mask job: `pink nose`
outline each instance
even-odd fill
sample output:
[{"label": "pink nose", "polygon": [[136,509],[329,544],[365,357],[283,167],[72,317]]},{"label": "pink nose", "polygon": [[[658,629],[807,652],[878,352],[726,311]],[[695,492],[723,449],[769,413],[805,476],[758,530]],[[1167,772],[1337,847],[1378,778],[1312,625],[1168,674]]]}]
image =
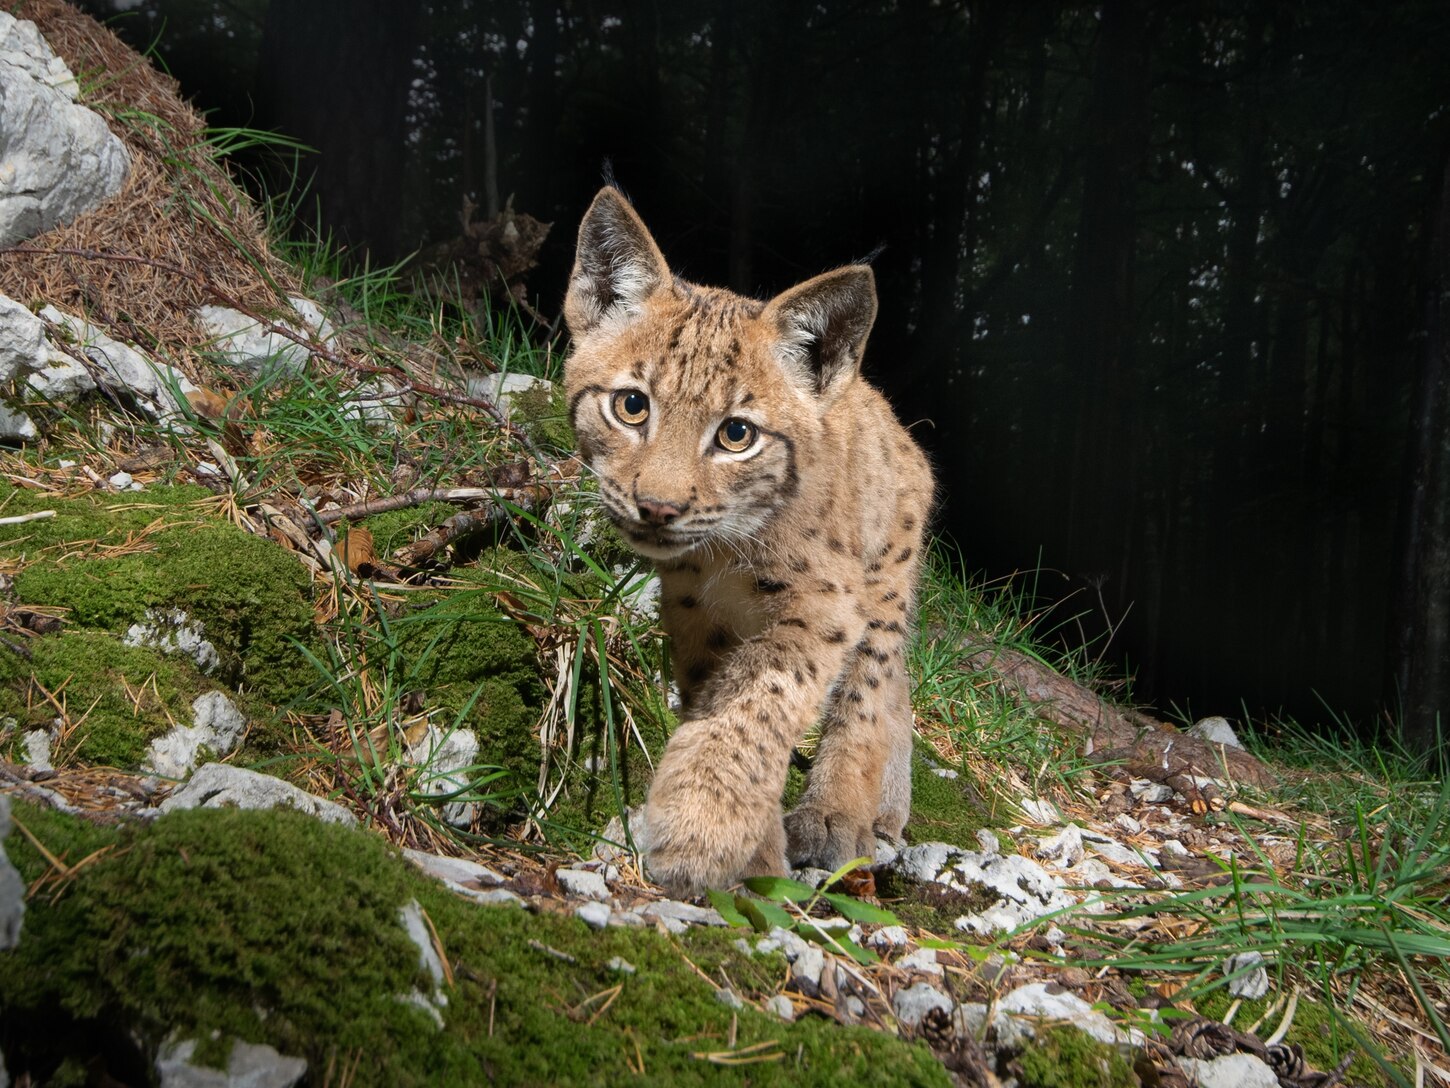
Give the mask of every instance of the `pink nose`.
[{"label": "pink nose", "polygon": [[683,507],[671,503],[645,498],[637,498],[636,502],[641,519],[650,524],[663,526],[676,519],[683,511]]}]

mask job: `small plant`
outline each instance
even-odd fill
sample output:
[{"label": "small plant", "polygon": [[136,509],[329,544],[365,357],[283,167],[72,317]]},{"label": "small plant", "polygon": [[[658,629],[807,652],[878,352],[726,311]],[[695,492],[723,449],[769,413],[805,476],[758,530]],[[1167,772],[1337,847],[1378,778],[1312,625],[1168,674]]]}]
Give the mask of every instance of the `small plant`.
[{"label": "small plant", "polygon": [[[755,897],[710,889],[706,896],[728,924],[765,933],[777,928],[793,932],[804,938],[834,949],[861,964],[872,964],[879,961],[879,957],[846,936],[851,923],[898,925],[898,919],[889,911],[843,893],[828,890],[854,869],[870,865],[871,859],[863,857],[850,861],[834,872],[817,888],[790,878],[769,876],[748,877],[743,882]],[[824,904],[834,908],[840,915],[833,926],[815,916],[815,909]]]}]

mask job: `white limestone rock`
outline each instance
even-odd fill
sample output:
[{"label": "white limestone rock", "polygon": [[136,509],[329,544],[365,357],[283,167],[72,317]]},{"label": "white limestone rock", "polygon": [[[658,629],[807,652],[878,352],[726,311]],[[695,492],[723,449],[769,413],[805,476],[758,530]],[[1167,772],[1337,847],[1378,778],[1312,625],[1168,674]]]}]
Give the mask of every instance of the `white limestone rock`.
[{"label": "white limestone rock", "polygon": [[152,648],[168,654],[179,653],[191,659],[203,674],[210,675],[219,663],[219,655],[213,644],[206,639],[203,625],[179,608],[167,609],[147,609],[141,621],[130,625],[123,638],[125,645]]},{"label": "white limestone rock", "polygon": [[1186,730],[1187,735],[1196,737],[1210,744],[1237,748],[1242,750],[1243,746],[1231,724],[1225,717],[1213,716],[1200,719]]},{"label": "white limestone rock", "polygon": [[590,927],[594,929],[603,929],[609,924],[612,912],[607,903],[591,901],[576,907],[575,914]]},{"label": "white limestone rock", "polygon": [[[421,769],[417,786],[424,796],[438,796],[454,794],[469,787],[473,777],[473,769],[477,766],[480,746],[477,736],[472,730],[462,728],[443,730],[430,723],[420,739],[408,747],[408,758]],[[441,810],[444,820],[453,826],[467,829],[471,825],[476,807],[473,802],[454,800],[443,804]]]},{"label": "white limestone rock", "polygon": [[794,1006],[789,997],[783,994],[778,994],[768,999],[764,1004],[765,1011],[785,1022],[790,1023],[795,1019],[795,1013]]},{"label": "white limestone rock", "polygon": [[1050,874],[1035,862],[1019,855],[993,855],[970,853],[962,856],[953,867],[944,873],[941,882],[957,888],[984,887],[998,894],[997,902],[985,910],[957,918],[954,924],[958,929],[984,935],[1014,929],[1035,919],[1073,906],[1077,900],[1063,890],[1065,882]]},{"label": "white limestone rock", "polygon": [[280,779],[241,768],[219,763],[210,763],[199,768],[185,784],[174,791],[154,812],[164,813],[183,809],[235,807],[246,809],[264,809],[290,807],[314,816],[326,822],[355,826],[357,821],[353,814],[338,804],[307,793]]},{"label": "white limestone rock", "polygon": [[20,938],[25,908],[25,885],[18,872],[4,852],[3,843],[11,829],[10,802],[8,796],[0,795],[0,950],[10,949],[16,946]]},{"label": "white limestone rock", "polygon": [[[209,305],[199,308],[196,314],[197,323],[212,339],[212,346],[229,365],[259,376],[266,376],[274,373],[299,374],[305,371],[311,358],[310,351],[291,337],[266,327],[248,315],[226,307]],[[314,338],[325,345],[334,340],[337,334],[318,306],[306,298],[292,297],[288,300],[296,314],[296,320],[281,320],[274,323],[302,338]]]},{"label": "white limestone rock", "polygon": [[181,779],[194,768],[197,757],[204,749],[216,756],[226,755],[234,748],[245,727],[246,719],[223,692],[211,691],[200,696],[192,703],[193,724],[189,726],[176,726],[165,734],[152,740],[141,767],[152,775],[173,780]]},{"label": "white limestone rock", "polygon": [[1223,965],[1223,972],[1229,979],[1227,985],[1230,995],[1248,1000],[1257,1000],[1266,996],[1270,989],[1270,981],[1263,956],[1259,952],[1250,950],[1227,957]]},{"label": "white limestone rock", "polygon": [[74,76],[49,47],[34,24],[0,11],[0,100],[4,106],[4,123],[0,127],[0,245],[11,245],[74,219],[121,190],[129,171],[131,158],[124,145],[97,113],[75,102],[78,90]]},{"label": "white limestone rock", "polygon": [[555,878],[565,893],[571,896],[599,901],[608,900],[610,893],[606,882],[600,873],[587,870],[561,868],[555,871]]},{"label": "white limestone rock", "polygon": [[929,1011],[937,1008],[950,1012],[953,1006],[952,1000],[928,983],[918,982],[910,987],[896,991],[892,998],[892,1004],[898,1021],[907,1028],[916,1029]]},{"label": "white limestone rock", "polygon": [[993,1022],[999,1045],[1011,1051],[1019,1050],[1034,1038],[1037,1025],[1044,1023],[1060,1023],[1074,1026],[1098,1041],[1110,1045],[1140,1041],[1131,1034],[1119,1031],[1107,1017],[1076,995],[1064,989],[1054,993],[1050,983],[1034,982],[1017,988],[999,1001]]},{"label": "white limestone rock", "polygon": [[896,961],[894,966],[901,969],[939,977],[943,976],[944,969],[938,960],[935,948],[919,948]]},{"label": "white limestone rock", "polygon": [[307,1062],[303,1059],[284,1056],[270,1046],[237,1040],[232,1043],[225,1070],[190,1064],[197,1045],[192,1039],[163,1045],[156,1060],[156,1072],[161,1088],[291,1088],[300,1082],[307,1072]]},{"label": "white limestone rock", "polygon": [[905,928],[899,925],[887,925],[873,932],[867,939],[867,945],[876,951],[886,951],[897,948],[904,947],[908,942],[909,936]]},{"label": "white limestone rock", "polygon": [[114,339],[84,320],[47,305],[40,312],[43,317],[63,327],[96,370],[108,384],[131,396],[139,409],[155,421],[175,424],[189,412],[186,396],[199,390],[182,372],[164,364],[150,360],[132,346]]},{"label": "white limestone rock", "polygon": [[26,732],[22,738],[23,757],[27,766],[36,771],[52,771],[51,750],[52,738],[47,730],[38,729]]},{"label": "white limestone rock", "polygon": [[1271,1067],[1252,1054],[1237,1053],[1216,1058],[1208,1061],[1191,1058],[1178,1058],[1179,1065],[1198,1088],[1279,1088],[1280,1080]]}]

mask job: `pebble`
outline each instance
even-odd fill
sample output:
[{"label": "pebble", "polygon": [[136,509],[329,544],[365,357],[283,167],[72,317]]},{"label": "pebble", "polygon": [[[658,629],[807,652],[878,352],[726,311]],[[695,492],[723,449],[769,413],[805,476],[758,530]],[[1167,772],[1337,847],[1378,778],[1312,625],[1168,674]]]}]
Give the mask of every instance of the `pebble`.
[{"label": "pebble", "polygon": [[795,1015],[794,1005],[786,995],[778,994],[767,1000],[764,1004],[765,1011],[786,1022],[793,1022]]},{"label": "pebble", "polygon": [[936,950],[929,948],[922,948],[914,951],[898,960],[894,965],[899,968],[940,977],[944,974],[944,969],[938,961]]},{"label": "pebble", "polygon": [[897,1018],[904,1026],[914,1029],[919,1026],[926,1013],[932,1009],[939,1008],[950,1012],[953,1003],[950,998],[925,982],[919,982],[910,987],[897,991],[892,999]]},{"label": "pebble", "polygon": [[646,918],[670,919],[694,925],[725,926],[724,918],[716,910],[676,901],[666,899],[653,902],[639,908],[641,914]]},{"label": "pebble", "polygon": [[791,965],[791,980],[799,991],[809,996],[814,996],[819,990],[820,981],[825,965],[825,955],[821,948],[808,944],[795,958]]},{"label": "pebble", "polygon": [[592,928],[601,929],[609,924],[612,912],[607,904],[595,901],[591,901],[580,905],[575,911],[576,916]]},{"label": "pebble", "polygon": [[1270,1067],[1254,1055],[1239,1053],[1224,1056],[1208,1061],[1190,1058],[1179,1058],[1179,1064],[1200,1088],[1277,1088],[1280,1084],[1279,1078]]},{"label": "pebble", "polygon": [[129,488],[134,482],[133,478],[128,472],[120,471],[108,478],[108,484],[117,490],[123,490]]},{"label": "pebble", "polygon": [[609,898],[609,890],[603,876],[597,872],[575,869],[557,869],[555,876],[561,888],[569,895],[601,901]]},{"label": "pebble", "polygon": [[1227,957],[1223,965],[1223,971],[1226,976],[1233,976],[1228,983],[1228,990],[1231,995],[1249,1000],[1257,1000],[1266,996],[1270,989],[1270,982],[1263,957],[1259,952],[1250,950]]},{"label": "pebble", "polygon": [[631,962],[619,956],[614,956],[608,961],[607,966],[611,971],[624,974],[632,974],[636,973],[636,968]]},{"label": "pebble", "polygon": [[899,925],[889,925],[881,928],[872,933],[867,939],[867,943],[871,948],[881,951],[901,947],[908,943],[909,936],[905,928]]},{"label": "pebble", "polygon": [[732,1009],[738,1010],[744,1008],[744,1002],[734,990],[725,988],[718,988],[715,992],[716,999],[721,1003]]},{"label": "pebble", "polygon": [[988,854],[997,854],[1001,852],[1001,845],[997,834],[989,829],[982,828],[975,831],[975,839],[981,851]]},{"label": "pebble", "polygon": [[1114,825],[1127,834],[1132,835],[1139,834],[1142,830],[1142,823],[1127,813],[1121,813],[1113,819]]}]

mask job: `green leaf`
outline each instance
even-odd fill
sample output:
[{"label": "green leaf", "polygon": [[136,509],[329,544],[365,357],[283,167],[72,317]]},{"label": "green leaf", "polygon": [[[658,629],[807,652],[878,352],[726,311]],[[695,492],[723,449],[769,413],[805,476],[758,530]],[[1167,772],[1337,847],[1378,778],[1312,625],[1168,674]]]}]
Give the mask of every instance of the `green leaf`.
[{"label": "green leaf", "polygon": [[836,932],[820,930],[812,926],[802,924],[796,928],[799,935],[825,947],[844,952],[861,965],[870,965],[879,962],[879,957],[873,952],[860,946],[845,935],[844,931]]},{"label": "green leaf", "polygon": [[816,896],[818,890],[808,885],[788,878],[772,876],[756,876],[747,878],[743,882],[748,889],[765,898],[785,902],[804,902]]},{"label": "green leaf", "polygon": [[855,922],[887,924],[899,924],[897,917],[886,909],[863,901],[842,893],[827,892],[822,895],[844,917]]},{"label": "green leaf", "polygon": [[795,920],[789,913],[775,904],[765,900],[758,900],[737,896],[735,900],[736,906],[741,913],[748,918],[751,924],[758,932],[767,933],[773,928],[778,927],[785,929],[793,928]]},{"label": "green leaf", "polygon": [[751,927],[751,920],[735,906],[735,897],[726,892],[710,889],[705,893],[711,904],[729,925],[740,927]]}]

